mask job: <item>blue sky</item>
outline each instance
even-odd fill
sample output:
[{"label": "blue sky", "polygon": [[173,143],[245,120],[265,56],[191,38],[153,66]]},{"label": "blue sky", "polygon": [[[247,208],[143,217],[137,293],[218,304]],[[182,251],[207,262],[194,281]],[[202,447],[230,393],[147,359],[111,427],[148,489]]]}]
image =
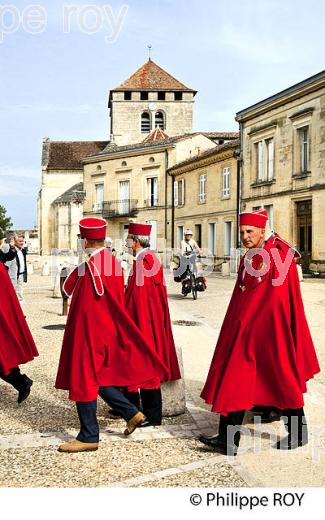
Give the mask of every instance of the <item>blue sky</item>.
[{"label": "blue sky", "polygon": [[[147,60],[147,45],[152,44],[152,59],[188,86],[198,90],[194,110],[194,130],[237,130],[234,116],[236,112],[264,98],[324,69],[324,34],[325,4],[316,0],[305,1],[299,0],[198,0],[84,1],[65,2],[60,0],[42,1],[11,0],[8,4],[14,6],[15,10],[0,12],[0,203],[7,208],[16,228],[28,228],[37,223],[36,201],[41,179],[40,159],[42,137],[47,136],[54,140],[106,140],[109,134],[107,103],[109,89],[117,86]],[[23,21],[23,10],[32,4],[42,6],[48,18],[42,22],[43,33],[31,34]],[[76,5],[68,20],[64,24],[64,5]],[[41,26],[40,21],[32,26],[38,30]]]}]

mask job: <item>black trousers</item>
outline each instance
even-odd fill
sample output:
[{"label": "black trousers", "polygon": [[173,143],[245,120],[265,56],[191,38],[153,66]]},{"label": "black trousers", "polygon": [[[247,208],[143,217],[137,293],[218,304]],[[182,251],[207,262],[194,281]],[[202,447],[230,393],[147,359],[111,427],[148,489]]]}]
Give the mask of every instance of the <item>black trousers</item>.
[{"label": "black trousers", "polygon": [[[77,411],[80,423],[80,431],[77,437],[78,441],[90,443],[99,443],[99,427],[96,414],[97,410],[97,400],[87,402],[76,402]],[[110,386],[103,387],[100,387],[98,393],[101,398],[113,408],[118,411],[123,418],[128,422],[138,411],[138,408],[128,400],[124,394],[117,388]]]},{"label": "black trousers", "polygon": [[0,372],[0,378],[2,379],[11,385],[17,390],[19,391],[24,389],[26,385],[26,383],[28,379],[26,375],[25,374],[21,374],[20,369],[19,367],[16,367],[12,369],[8,375],[5,375]]},{"label": "black trousers", "polygon": [[[235,444],[238,448],[240,440],[240,430],[245,414],[245,410],[229,412],[227,417],[220,414],[219,430],[218,435],[228,444]],[[308,434],[307,423],[303,408],[297,409],[285,409],[281,411],[284,422],[289,435],[293,437],[299,441],[308,439]]]},{"label": "black trousers", "polygon": [[149,389],[151,390],[142,389],[138,392],[125,392],[126,397],[136,406],[139,408],[140,406],[140,399],[141,401],[141,407],[144,414],[151,424],[156,425],[161,425],[162,419],[162,399],[161,388],[156,389]]}]

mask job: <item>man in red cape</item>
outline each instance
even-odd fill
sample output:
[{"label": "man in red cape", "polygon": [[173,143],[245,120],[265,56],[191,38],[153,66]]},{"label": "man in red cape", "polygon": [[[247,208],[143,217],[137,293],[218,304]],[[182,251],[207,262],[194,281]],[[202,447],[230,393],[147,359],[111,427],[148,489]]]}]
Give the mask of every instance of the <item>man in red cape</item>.
[{"label": "man in red cape", "polygon": [[140,426],[160,425],[162,418],[162,399],[160,386],[161,382],[176,380],[181,378],[171,325],[167,295],[162,267],[157,257],[150,249],[150,239],[151,225],[145,224],[131,223],[129,226],[127,244],[135,257],[131,276],[129,278],[126,293],[126,308],[129,315],[141,331],[144,339],[150,346],[152,353],[156,354],[168,370],[163,378],[158,374],[149,382],[140,386],[140,395],[137,388],[129,388],[128,395],[131,401],[138,405],[141,396],[142,409],[147,419]]},{"label": "man in red cape", "polygon": [[298,253],[276,234],[271,232],[266,238],[265,231],[267,219],[266,211],[260,210],[256,212],[240,214],[240,234],[243,245],[248,250],[240,263],[237,281],[220,333],[206,382],[201,394],[206,403],[212,405],[212,411],[220,413],[219,435],[212,437],[201,435],[200,441],[224,454],[236,455],[240,439],[240,427],[246,410],[250,410],[254,405],[280,409],[287,423],[288,436],[276,444],[277,449],[292,449],[306,444],[308,439],[306,423],[303,408],[303,394],[306,390],[306,381],[319,372],[319,366],[304,311],[295,259]]},{"label": "man in red cape", "polygon": [[69,390],[69,398],[76,402],[81,428],[76,440],[60,446],[59,451],[69,452],[92,451],[98,449],[99,435],[99,428],[96,415],[97,395],[99,395],[124,417],[127,422],[126,434],[130,433],[146,418],[116,387],[142,384],[159,374],[162,378],[167,370],[156,354],[147,345],[140,332],[126,313],[124,303],[124,280],[121,265],[104,245],[106,233],[106,220],[94,218],[85,218],[80,221],[80,235],[85,241],[86,252],[92,251],[88,261],[83,263],[74,270],[66,280],[63,289],[68,296],[73,295],[65,331],[55,388]]},{"label": "man in red cape", "polygon": [[19,366],[33,360],[38,354],[37,349],[10,279],[4,265],[0,261],[0,284],[1,288],[0,309],[0,378],[12,385],[18,392],[18,402],[19,404],[29,396],[33,381],[24,374],[21,374]]}]

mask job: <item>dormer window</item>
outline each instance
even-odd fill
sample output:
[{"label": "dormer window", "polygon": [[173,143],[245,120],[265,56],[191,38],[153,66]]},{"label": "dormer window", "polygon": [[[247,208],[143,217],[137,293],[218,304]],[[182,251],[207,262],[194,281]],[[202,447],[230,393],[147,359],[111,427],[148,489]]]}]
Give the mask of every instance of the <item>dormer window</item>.
[{"label": "dormer window", "polygon": [[141,132],[144,133],[149,133],[150,131],[150,113],[148,112],[143,112],[141,116]]},{"label": "dormer window", "polygon": [[148,100],[148,92],[143,91],[141,92],[140,93],[140,100],[144,100],[142,101]]},{"label": "dormer window", "polygon": [[155,113],[155,125],[156,129],[157,127],[163,130],[165,129],[165,125],[164,116],[163,112],[159,111]]}]

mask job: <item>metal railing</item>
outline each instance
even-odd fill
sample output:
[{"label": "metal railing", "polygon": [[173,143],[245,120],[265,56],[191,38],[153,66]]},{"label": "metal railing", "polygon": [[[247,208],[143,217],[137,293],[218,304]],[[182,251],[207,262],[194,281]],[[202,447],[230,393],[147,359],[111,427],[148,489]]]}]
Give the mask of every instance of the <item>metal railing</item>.
[{"label": "metal railing", "polygon": [[110,218],[122,216],[135,217],[138,211],[137,203],[138,205],[138,200],[134,199],[122,199],[120,200],[108,201],[104,201],[102,211],[103,217]]}]

